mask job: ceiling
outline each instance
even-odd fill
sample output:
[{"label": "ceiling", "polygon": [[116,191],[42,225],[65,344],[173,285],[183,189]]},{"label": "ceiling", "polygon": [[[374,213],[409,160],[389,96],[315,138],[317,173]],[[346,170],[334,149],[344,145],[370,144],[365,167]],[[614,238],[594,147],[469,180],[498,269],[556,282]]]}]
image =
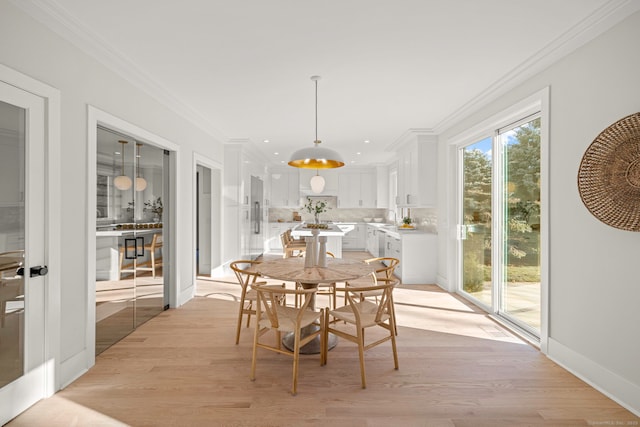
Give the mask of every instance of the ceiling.
[{"label": "ceiling", "polygon": [[455,118],[472,111],[474,105],[514,83],[550,52],[625,1],[617,0],[329,0],[313,2],[302,0],[109,0],[31,0],[32,5],[56,15],[58,20],[110,54],[123,64],[134,80],[151,82],[146,89],[165,91],[164,99],[171,99],[193,113],[193,120],[223,140],[248,140],[272,163],[287,162],[291,151],[311,145],[315,138],[315,90],[311,75],[321,75],[318,85],[318,136],[324,147],[339,150],[349,165],[384,163],[392,154],[388,147],[411,129],[427,132],[442,130]]}]

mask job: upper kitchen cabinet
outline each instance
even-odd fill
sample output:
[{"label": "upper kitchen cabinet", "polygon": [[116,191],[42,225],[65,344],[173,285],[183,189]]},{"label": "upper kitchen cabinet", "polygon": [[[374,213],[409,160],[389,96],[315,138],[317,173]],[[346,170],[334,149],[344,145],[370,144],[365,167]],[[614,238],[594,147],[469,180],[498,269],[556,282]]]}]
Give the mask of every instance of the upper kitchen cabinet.
[{"label": "upper kitchen cabinet", "polygon": [[266,167],[261,159],[255,156],[250,150],[248,140],[244,139],[234,139],[225,145],[225,176],[225,186],[228,192],[227,196],[227,200],[231,205],[236,204],[248,206],[251,198],[251,175],[264,180],[266,176]]},{"label": "upper kitchen cabinet", "polygon": [[272,168],[269,174],[270,188],[270,196],[268,202],[269,207],[275,207],[300,208],[300,183],[299,172],[297,168],[290,167]]},{"label": "upper kitchen cabinet", "polygon": [[435,207],[437,202],[437,136],[430,134],[426,134],[414,131],[410,131],[401,138],[397,148],[398,158],[397,195],[396,203],[398,207]]},{"label": "upper kitchen cabinet", "polygon": [[339,172],[338,179],[339,186],[338,191],[338,208],[376,208],[377,204],[376,197],[377,197],[376,170],[372,168],[362,169],[356,169],[350,168]]},{"label": "upper kitchen cabinet", "polygon": [[[338,194],[339,182],[339,169],[326,169],[322,170],[308,169],[299,169],[300,188],[301,196],[314,195],[327,195],[334,196]],[[323,191],[318,194],[312,192],[310,182],[312,177],[316,175],[317,174],[323,177],[325,181],[325,186]]]}]

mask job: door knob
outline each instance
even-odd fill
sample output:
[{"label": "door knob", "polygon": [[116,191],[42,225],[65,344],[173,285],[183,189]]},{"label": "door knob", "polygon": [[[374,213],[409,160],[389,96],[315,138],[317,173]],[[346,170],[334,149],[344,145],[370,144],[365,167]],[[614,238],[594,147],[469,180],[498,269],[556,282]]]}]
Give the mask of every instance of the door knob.
[{"label": "door knob", "polygon": [[45,276],[48,272],[48,267],[46,266],[36,266],[30,268],[30,277]]},{"label": "door knob", "polygon": [[[36,266],[30,268],[30,277],[45,276],[48,272],[48,267],[46,266]],[[16,272],[16,274],[20,276],[24,276],[24,267],[20,267]]]}]

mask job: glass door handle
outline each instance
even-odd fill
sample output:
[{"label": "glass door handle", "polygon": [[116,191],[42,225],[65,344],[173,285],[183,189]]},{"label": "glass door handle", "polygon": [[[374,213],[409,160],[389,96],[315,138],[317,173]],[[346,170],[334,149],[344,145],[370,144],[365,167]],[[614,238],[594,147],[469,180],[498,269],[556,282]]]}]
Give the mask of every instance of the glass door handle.
[{"label": "glass door handle", "polygon": [[139,257],[144,256],[145,252],[144,247],[144,237],[136,237],[135,247],[136,252],[136,256]]},{"label": "glass door handle", "polygon": [[125,248],[124,249],[125,254],[125,259],[131,260],[136,259],[137,253],[137,243],[135,238],[125,238],[124,241]]}]

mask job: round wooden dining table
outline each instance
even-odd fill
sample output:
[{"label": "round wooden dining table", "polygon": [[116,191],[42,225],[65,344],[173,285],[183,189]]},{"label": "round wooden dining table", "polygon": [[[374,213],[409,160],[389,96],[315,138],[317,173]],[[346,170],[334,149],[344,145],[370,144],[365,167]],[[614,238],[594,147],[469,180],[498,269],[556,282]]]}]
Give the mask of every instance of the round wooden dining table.
[{"label": "round wooden dining table", "polygon": [[[340,258],[327,258],[327,267],[305,267],[305,257],[295,257],[293,258],[281,258],[274,260],[264,261],[254,267],[257,272],[263,276],[274,279],[300,283],[304,289],[316,289],[320,283],[332,283],[350,281],[375,272],[375,266],[359,261]],[[300,348],[300,354],[315,354],[320,353],[320,342],[319,337]],[[283,343],[287,349],[293,349],[293,334],[286,334],[283,339]],[[302,329],[301,333],[303,337],[318,329],[315,325],[311,325]],[[330,333],[328,345],[329,350],[337,345],[337,337]],[[308,307],[315,309],[315,293]]]}]

